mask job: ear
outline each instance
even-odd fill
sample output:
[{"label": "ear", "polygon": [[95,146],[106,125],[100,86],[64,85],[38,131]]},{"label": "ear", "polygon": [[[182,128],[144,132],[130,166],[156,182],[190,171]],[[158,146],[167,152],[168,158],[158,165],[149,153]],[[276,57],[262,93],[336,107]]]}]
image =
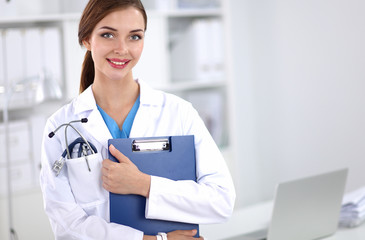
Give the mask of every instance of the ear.
[{"label": "ear", "polygon": [[83,44],[85,48],[89,51],[91,51],[91,45],[89,39],[86,39],[82,41]]}]

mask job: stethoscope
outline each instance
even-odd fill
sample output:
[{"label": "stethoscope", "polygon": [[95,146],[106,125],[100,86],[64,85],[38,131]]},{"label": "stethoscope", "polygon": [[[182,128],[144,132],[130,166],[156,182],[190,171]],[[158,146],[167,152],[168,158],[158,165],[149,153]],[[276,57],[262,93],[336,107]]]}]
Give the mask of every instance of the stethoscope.
[{"label": "stethoscope", "polygon": [[[78,157],[80,157],[84,156],[86,161],[87,166],[89,171],[91,171],[87,156],[89,155],[89,151],[93,154],[97,153],[97,150],[95,146],[91,143],[86,140],[86,138],[71,124],[74,123],[79,122],[84,123],[88,122],[88,118],[82,118],[81,120],[77,120],[71,121],[67,123],[62,124],[59,126],[53,131],[48,134],[48,138],[52,138],[58,130],[62,127],[66,126],[65,129],[65,141],[66,147],[59,160],[56,160],[53,165],[52,169],[55,173],[57,177],[64,166],[66,155],[68,159],[71,159],[71,153],[74,147],[78,144],[79,144]],[[67,129],[70,125],[80,137],[76,139],[70,144],[68,144],[67,133]]]}]

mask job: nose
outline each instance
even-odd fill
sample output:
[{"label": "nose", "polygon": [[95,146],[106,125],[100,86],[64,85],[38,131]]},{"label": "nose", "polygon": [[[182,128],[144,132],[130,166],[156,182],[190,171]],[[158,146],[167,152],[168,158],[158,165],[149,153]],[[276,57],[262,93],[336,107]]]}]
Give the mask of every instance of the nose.
[{"label": "nose", "polygon": [[126,55],[128,52],[128,48],[127,44],[124,40],[121,40],[117,41],[117,42],[115,46],[114,53],[118,54],[119,55]]}]

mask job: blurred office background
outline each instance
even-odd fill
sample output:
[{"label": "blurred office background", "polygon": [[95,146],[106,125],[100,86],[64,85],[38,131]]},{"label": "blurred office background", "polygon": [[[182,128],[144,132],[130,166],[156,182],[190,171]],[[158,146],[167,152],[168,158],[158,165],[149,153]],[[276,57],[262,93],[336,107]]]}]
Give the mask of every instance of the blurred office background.
[{"label": "blurred office background", "polygon": [[[189,100],[197,108],[223,153],[234,178],[237,192],[236,210],[264,201],[272,200],[276,183],[344,167],[350,168],[346,192],[365,186],[365,136],[365,70],[365,16],[365,1],[358,0],[143,0],[149,14],[149,24],[145,41],[145,51],[134,75],[158,88],[175,93]],[[8,148],[11,156],[9,162],[5,155],[5,124],[2,116],[0,130],[0,239],[8,239],[9,217],[9,198],[12,208],[10,220],[13,224],[19,239],[53,239],[48,220],[43,211],[43,203],[38,181],[40,162],[40,146],[45,118],[78,94],[79,76],[84,50],[78,45],[77,36],[78,19],[87,0],[0,0],[0,77],[1,113],[9,111],[9,123],[6,127],[9,131]],[[39,79],[40,74],[58,84],[63,94],[59,100],[37,102],[35,90],[24,83],[24,79]],[[8,173],[10,177],[11,195],[8,194]],[[40,81],[32,81],[32,86]]]}]

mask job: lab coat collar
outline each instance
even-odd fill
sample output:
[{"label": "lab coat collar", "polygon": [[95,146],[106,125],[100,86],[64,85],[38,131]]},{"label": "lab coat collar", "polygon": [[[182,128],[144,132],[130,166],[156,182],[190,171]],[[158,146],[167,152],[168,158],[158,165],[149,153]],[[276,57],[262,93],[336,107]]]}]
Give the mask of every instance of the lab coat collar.
[{"label": "lab coat collar", "polygon": [[[160,111],[160,109],[164,104],[164,96],[161,91],[153,89],[146,83],[140,80],[136,80],[140,86],[140,106],[135,117],[131,130],[130,137],[143,137],[153,129],[154,120],[154,111]],[[111,139],[112,137],[100,113],[97,108],[91,85],[75,99],[75,114],[79,115],[79,116],[88,118],[88,123],[84,125],[85,129],[100,143],[104,146],[107,146],[108,139]]]},{"label": "lab coat collar", "polygon": [[161,91],[153,89],[145,82],[137,79],[136,81],[139,83],[140,87],[140,103],[141,105],[154,106],[162,106],[164,101],[163,96],[163,94],[161,94]]},{"label": "lab coat collar", "polygon": [[[143,105],[158,106],[162,106],[164,101],[163,96],[159,90],[156,90],[150,87],[146,82],[136,79],[136,81],[140,86],[140,104]],[[83,112],[93,110],[97,110],[95,98],[92,91],[92,85],[85,90],[85,91],[80,94],[76,100],[77,101],[75,105],[75,114],[79,114]]]},{"label": "lab coat collar", "polygon": [[96,103],[92,90],[92,85],[91,85],[78,96],[75,100],[75,114],[79,114],[83,112],[97,109],[96,104]]}]

